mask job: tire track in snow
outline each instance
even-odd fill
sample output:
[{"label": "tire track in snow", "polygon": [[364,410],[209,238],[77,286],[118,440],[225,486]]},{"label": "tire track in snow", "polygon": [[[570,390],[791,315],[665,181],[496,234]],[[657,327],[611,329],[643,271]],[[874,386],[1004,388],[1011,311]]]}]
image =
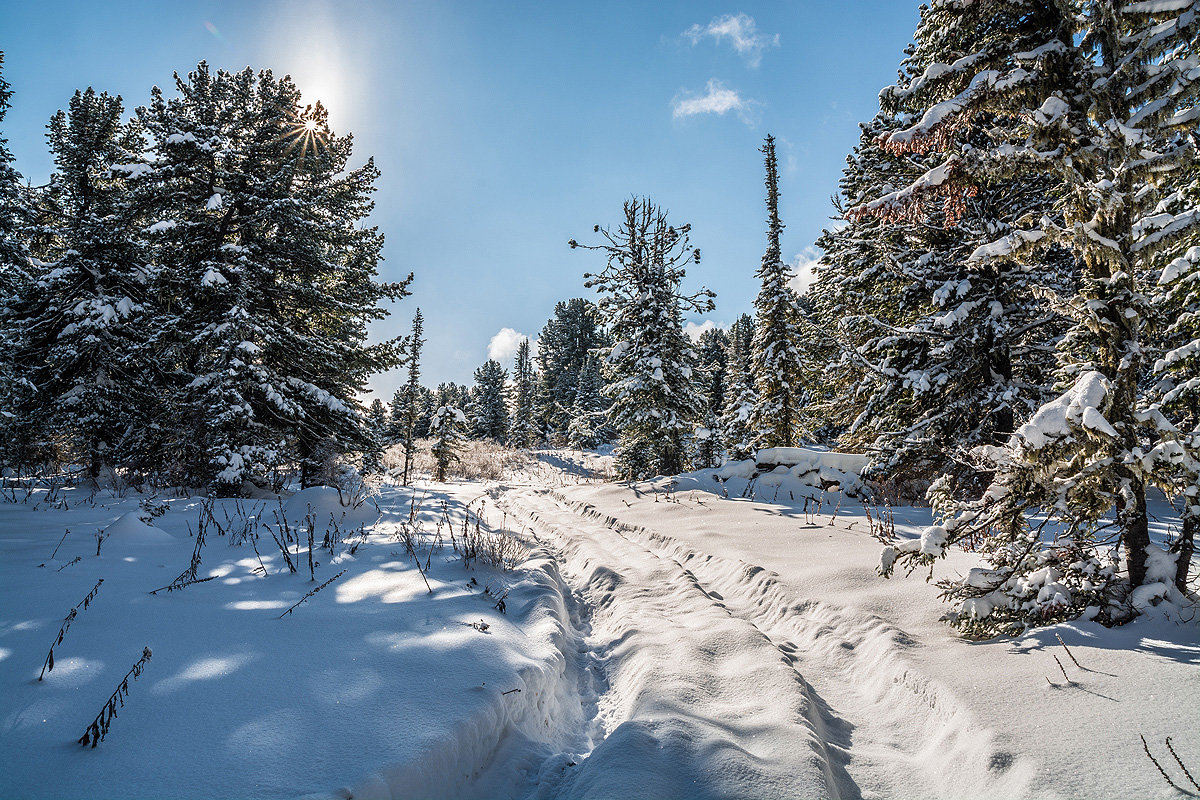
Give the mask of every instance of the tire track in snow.
[{"label": "tire track in snow", "polygon": [[[611,543],[612,535],[662,561],[669,561],[698,597],[755,630],[788,665],[803,688],[806,723],[819,741],[827,796],[1015,797],[1023,795],[1032,776],[1032,766],[995,749],[991,736],[946,688],[913,670],[903,653],[913,643],[901,630],[870,614],[797,597],[777,574],[742,561],[700,553],[667,536],[617,519],[588,504],[573,501],[553,489],[507,495],[507,503],[514,512],[520,509],[540,528],[555,536],[568,564],[589,549],[579,542],[608,536],[606,543],[611,555],[621,554]],[[585,590],[587,598],[604,606],[604,594]],[[584,561],[585,573],[601,569]],[[691,612],[685,602],[680,613]]]},{"label": "tire track in snow", "polygon": [[803,797],[856,798],[862,796],[844,768],[850,731],[793,667],[791,661],[755,624],[734,614],[677,561],[602,524],[581,518],[547,495],[524,492],[518,502],[513,492],[498,499],[508,512],[528,518],[541,545],[559,555],[561,572],[591,608],[589,643],[606,672],[609,689],[596,700],[596,717],[605,734],[586,758],[572,766],[561,758],[547,760],[535,797]]}]

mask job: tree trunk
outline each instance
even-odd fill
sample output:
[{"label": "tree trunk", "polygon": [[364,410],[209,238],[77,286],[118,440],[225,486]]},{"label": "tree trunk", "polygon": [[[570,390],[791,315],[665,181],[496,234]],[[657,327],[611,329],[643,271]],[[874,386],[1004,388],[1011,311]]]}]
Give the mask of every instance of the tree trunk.
[{"label": "tree trunk", "polygon": [[[994,384],[1001,381],[1006,386],[1012,383],[1012,367],[1010,351],[1006,346],[993,346],[989,338],[989,351],[987,355],[990,376]],[[994,409],[991,415],[991,436],[992,444],[1003,445],[1008,441],[1014,431],[1014,415],[1013,408],[1008,402],[1001,407]]]},{"label": "tree trunk", "polygon": [[[1189,570],[1195,547],[1194,541],[1197,525],[1199,518],[1186,508],[1182,518],[1183,528],[1179,538],[1172,547],[1177,553],[1175,584],[1180,592],[1186,594],[1188,590],[1187,582]],[[1185,502],[1191,503],[1192,498],[1185,498]]]},{"label": "tree trunk", "polygon": [[1141,479],[1135,477],[1130,480],[1135,500],[1133,508],[1118,507],[1118,520],[1120,525],[1122,542],[1125,547],[1127,566],[1131,587],[1135,588],[1144,584],[1146,577],[1149,540],[1145,485]]}]

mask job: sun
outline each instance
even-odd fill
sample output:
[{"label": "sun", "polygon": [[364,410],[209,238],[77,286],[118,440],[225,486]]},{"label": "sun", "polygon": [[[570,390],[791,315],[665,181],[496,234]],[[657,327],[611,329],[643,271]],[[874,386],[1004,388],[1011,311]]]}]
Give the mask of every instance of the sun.
[{"label": "sun", "polygon": [[326,136],[327,132],[323,126],[319,115],[313,115],[311,106],[285,125],[282,138],[288,141],[287,153],[291,153],[299,145],[300,155],[302,159],[306,157],[311,149],[314,155],[320,152],[321,148],[326,144]]}]

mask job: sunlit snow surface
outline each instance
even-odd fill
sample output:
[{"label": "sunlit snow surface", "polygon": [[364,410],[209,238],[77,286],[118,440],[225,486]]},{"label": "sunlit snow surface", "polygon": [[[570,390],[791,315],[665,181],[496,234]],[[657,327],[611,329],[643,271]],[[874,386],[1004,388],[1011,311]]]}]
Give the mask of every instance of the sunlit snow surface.
[{"label": "sunlit snow surface", "polygon": [[[260,530],[257,551],[210,532],[198,575],[217,579],[151,596],[189,566],[202,499],[167,497],[170,510],[147,525],[138,520],[140,498],[71,489],[47,505],[45,491],[0,504],[0,797],[382,797],[1157,797],[1170,791],[1141,749],[1140,733],[1163,760],[1166,735],[1187,764],[1200,765],[1200,624],[1152,614],[1115,631],[1082,621],[986,644],[964,642],[936,618],[945,610],[921,575],[884,581],[873,572],[880,553],[859,500],[809,485],[821,470],[786,468],[751,481],[749,467],[629,485],[589,478],[611,459],[556,450],[505,483],[384,487],[370,504],[346,510],[333,489],[309,490],[286,501],[218,501],[214,515],[224,527],[250,515],[300,531],[291,574],[269,534]],[[458,537],[467,504],[524,541],[529,560],[513,573],[464,564],[451,548],[447,519]],[[74,744],[146,645],[155,653],[98,748]],[[446,546],[429,554],[429,590],[397,535],[416,498],[422,531],[441,534]],[[367,525],[364,545],[314,551],[316,582],[308,580],[307,519],[318,549],[330,519],[343,534]],[[44,681],[36,680],[63,617],[103,577],[95,601],[74,620]],[[931,522],[928,509],[897,508],[897,534],[912,537]],[[962,574],[979,563],[975,556],[954,551],[933,577]],[[279,620],[279,614],[343,569],[346,574]],[[1170,509],[1157,502],[1156,540],[1167,536]],[[72,529],[54,560],[49,556],[67,528]],[[95,554],[97,529],[112,533]],[[494,606],[505,589],[505,614]]]}]

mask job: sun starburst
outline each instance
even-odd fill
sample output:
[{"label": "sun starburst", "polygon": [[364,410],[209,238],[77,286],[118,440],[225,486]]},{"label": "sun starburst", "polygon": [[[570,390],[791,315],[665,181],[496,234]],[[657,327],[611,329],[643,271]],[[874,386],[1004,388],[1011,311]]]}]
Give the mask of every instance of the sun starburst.
[{"label": "sun starburst", "polygon": [[318,115],[313,114],[311,107],[296,117],[285,129],[282,137],[288,141],[287,151],[289,155],[298,145],[300,149],[300,157],[305,159],[311,147],[313,154],[317,154],[326,142],[327,130]]}]

